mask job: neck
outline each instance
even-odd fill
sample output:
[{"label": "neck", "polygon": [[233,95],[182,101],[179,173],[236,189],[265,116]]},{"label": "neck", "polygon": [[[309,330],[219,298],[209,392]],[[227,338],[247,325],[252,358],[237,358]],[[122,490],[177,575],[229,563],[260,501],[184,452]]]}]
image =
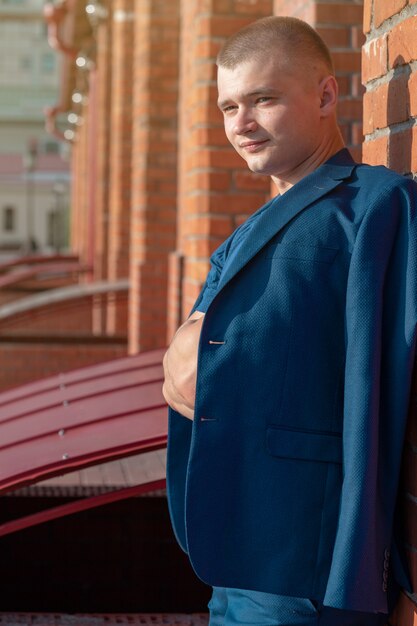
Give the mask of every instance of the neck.
[{"label": "neck", "polygon": [[303,161],[294,169],[290,172],[284,173],[278,176],[271,175],[272,180],[276,186],[280,195],[284,193],[303,178],[315,170],[321,165],[344,147],[344,142],[339,129],[329,141],[322,143]]}]

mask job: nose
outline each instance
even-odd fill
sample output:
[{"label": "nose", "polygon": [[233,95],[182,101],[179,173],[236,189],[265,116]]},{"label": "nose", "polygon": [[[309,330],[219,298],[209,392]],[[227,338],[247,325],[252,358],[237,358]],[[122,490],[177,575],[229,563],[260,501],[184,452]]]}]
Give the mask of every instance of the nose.
[{"label": "nose", "polygon": [[256,121],[250,111],[251,110],[243,109],[236,113],[234,119],[234,123],[233,130],[236,135],[244,135],[255,131],[257,127]]}]

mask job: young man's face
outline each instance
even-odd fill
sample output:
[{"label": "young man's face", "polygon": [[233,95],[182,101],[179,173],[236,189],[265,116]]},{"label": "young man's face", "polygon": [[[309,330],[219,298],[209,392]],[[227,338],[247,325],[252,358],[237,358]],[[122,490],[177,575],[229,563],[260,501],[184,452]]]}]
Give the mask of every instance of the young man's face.
[{"label": "young man's face", "polygon": [[306,77],[307,69],[303,74],[299,69],[293,73],[283,70],[283,64],[273,59],[266,59],[263,63],[256,61],[245,62],[232,69],[219,67],[218,76],[219,106],[223,113],[226,135],[232,145],[245,160],[252,171],[284,179],[299,168],[320,146],[321,97],[319,79],[312,76]]}]

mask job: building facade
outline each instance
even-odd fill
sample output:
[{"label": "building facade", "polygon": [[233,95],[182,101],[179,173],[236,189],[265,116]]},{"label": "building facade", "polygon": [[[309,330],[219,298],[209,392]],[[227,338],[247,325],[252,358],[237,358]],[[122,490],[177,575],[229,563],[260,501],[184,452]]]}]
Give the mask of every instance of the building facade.
[{"label": "building facade", "polygon": [[69,153],[57,140],[45,131],[44,108],[56,102],[59,72],[59,60],[48,44],[46,36],[46,27],[42,14],[43,0],[0,0],[0,253],[4,256],[26,250],[36,250],[46,252],[67,247],[67,219],[69,196],[69,161],[62,156]]}]

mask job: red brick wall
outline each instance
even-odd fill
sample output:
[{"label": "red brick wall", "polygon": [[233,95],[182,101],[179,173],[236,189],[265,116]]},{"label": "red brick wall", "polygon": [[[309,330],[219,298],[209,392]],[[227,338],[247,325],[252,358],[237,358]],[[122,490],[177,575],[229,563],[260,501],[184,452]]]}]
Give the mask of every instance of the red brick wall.
[{"label": "red brick wall", "polygon": [[[21,311],[0,320],[0,336],[11,332],[15,334],[28,335],[38,334],[45,337],[56,334],[66,336],[77,334],[92,335],[92,306],[94,296],[81,294],[66,300],[48,302],[48,293],[43,305]],[[126,290],[107,292],[108,299],[113,301],[115,308],[126,311],[128,294]],[[122,337],[127,337],[127,328],[123,326],[117,334]],[[54,289],[49,293],[54,296]]]},{"label": "red brick wall", "polygon": [[88,298],[74,299],[57,304],[31,309],[27,311],[15,314],[7,318],[0,321],[0,337],[12,333],[15,335],[31,335],[35,334],[45,338],[52,334],[61,334],[65,336],[82,333],[90,336],[92,332],[92,317],[91,313],[92,305],[91,297]]},{"label": "red brick wall", "polygon": [[[365,162],[385,165],[405,175],[417,175],[417,130],[414,123],[417,113],[417,0],[365,0],[364,13],[364,30],[367,38],[363,50],[363,81],[366,87],[364,102],[364,133],[363,158]],[[404,513],[405,527],[405,541],[410,547],[407,551],[412,576],[413,590],[417,593],[417,480],[416,476],[417,460],[417,406],[416,402],[417,384],[415,380],[411,404],[404,456],[404,473],[400,493],[400,504]],[[417,623],[417,594],[412,600],[404,594],[391,620],[392,626],[411,626]]]},{"label": "red brick wall", "polygon": [[[249,173],[245,162],[229,147],[223,131],[222,119],[216,105],[217,98],[215,57],[225,38],[246,24],[260,17],[272,14],[272,0],[260,0],[255,3],[251,0],[183,0],[182,5],[179,120],[179,156],[178,232],[176,257],[171,258],[170,293],[178,296],[170,298],[168,336],[169,340],[181,318],[186,317],[205,278],[209,265],[208,259],[211,253],[246,216],[264,203],[269,193],[269,181]],[[182,277],[178,271],[182,266]]]},{"label": "red brick wall", "polygon": [[347,146],[356,160],[360,160],[361,156],[362,130],[362,97],[363,89],[361,83],[361,47],[363,42],[362,21],[363,8],[361,0],[342,0],[334,2],[325,2],[318,0],[274,0],[275,15],[290,15],[305,20],[315,28],[330,48],[334,62],[340,92],[338,112],[339,124]]},{"label": "red brick wall", "polygon": [[383,164],[404,174],[417,173],[417,129],[414,125],[414,119],[417,114],[417,72],[413,62],[417,59],[417,11],[416,2],[403,0],[374,0],[373,5],[367,0],[365,6],[364,29],[367,35],[367,41],[363,50],[363,80],[366,85],[366,93],[364,99],[364,124],[365,140],[363,148],[363,157],[366,162]]},{"label": "red brick wall", "polygon": [[57,341],[50,343],[35,341],[16,341],[12,339],[0,338],[0,347],[3,361],[9,365],[0,369],[0,391],[7,389],[62,372],[70,371],[77,368],[102,362],[121,357],[126,356],[126,343],[118,341],[97,344],[75,337],[68,341]]},{"label": "red brick wall", "polygon": [[177,117],[178,93],[179,6],[179,0],[135,0],[135,36],[133,78],[133,159],[131,241],[129,336],[129,349],[131,353],[165,345],[167,311],[167,266],[169,253],[175,248],[177,193]]}]

